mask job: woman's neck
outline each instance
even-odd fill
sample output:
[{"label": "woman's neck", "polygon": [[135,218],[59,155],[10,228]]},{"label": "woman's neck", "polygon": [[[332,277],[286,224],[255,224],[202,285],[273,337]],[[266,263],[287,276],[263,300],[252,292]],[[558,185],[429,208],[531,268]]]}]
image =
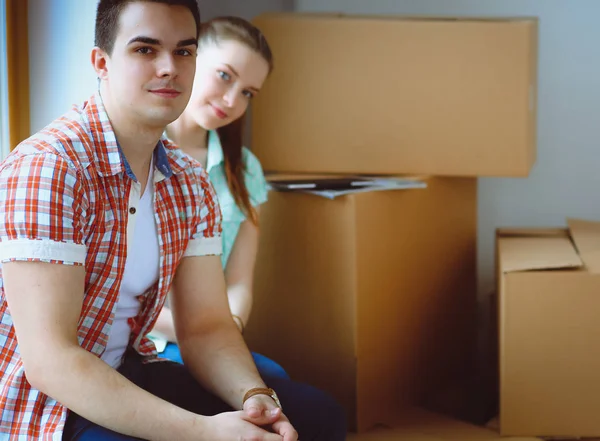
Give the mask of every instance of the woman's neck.
[{"label": "woman's neck", "polygon": [[185,121],[182,117],[167,126],[167,136],[186,153],[198,160],[204,165],[206,165],[206,158],[208,147],[208,131],[204,128],[195,123]]}]

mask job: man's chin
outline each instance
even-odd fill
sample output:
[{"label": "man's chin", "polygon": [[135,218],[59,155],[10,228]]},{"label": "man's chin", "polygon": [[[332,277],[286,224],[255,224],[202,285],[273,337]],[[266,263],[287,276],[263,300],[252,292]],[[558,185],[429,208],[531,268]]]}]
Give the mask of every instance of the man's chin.
[{"label": "man's chin", "polygon": [[146,111],[144,116],[147,121],[149,125],[156,127],[165,127],[173,122],[178,119],[181,114],[184,110],[178,111],[171,109],[157,109],[150,112]]}]

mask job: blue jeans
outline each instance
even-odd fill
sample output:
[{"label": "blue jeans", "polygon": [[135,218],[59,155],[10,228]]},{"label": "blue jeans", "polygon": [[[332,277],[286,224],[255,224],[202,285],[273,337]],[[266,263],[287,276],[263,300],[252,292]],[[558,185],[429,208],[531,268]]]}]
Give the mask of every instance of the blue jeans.
[{"label": "blue jeans", "polygon": [[[136,385],[161,398],[187,410],[202,415],[213,415],[232,410],[228,405],[202,388],[192,376],[184,365],[176,362],[168,361],[143,364],[140,355],[130,351],[118,371]],[[287,378],[262,376],[266,384],[276,390],[286,414],[298,432],[300,441],[344,441],[346,437],[346,417],[344,411],[335,400],[325,393],[309,385],[293,382]],[[120,434],[97,425],[70,411],[65,428],[62,441],[131,441],[139,439]]]},{"label": "blue jeans", "polygon": [[[276,378],[291,379],[282,366],[263,355],[252,352],[252,355],[255,363],[261,376]],[[165,349],[159,356],[181,364],[183,364],[181,354],[177,345],[173,343],[168,343]]]}]

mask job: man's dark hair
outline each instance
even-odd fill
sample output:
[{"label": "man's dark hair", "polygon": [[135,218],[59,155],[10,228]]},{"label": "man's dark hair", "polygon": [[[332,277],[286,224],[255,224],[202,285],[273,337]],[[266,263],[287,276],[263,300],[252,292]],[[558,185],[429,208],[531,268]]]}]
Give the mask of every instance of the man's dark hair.
[{"label": "man's dark hair", "polygon": [[113,49],[118,29],[120,15],[122,11],[128,4],[137,2],[160,3],[172,6],[183,6],[189,9],[193,16],[196,24],[197,31],[196,38],[199,37],[201,23],[200,20],[200,12],[197,0],[100,0],[97,9],[95,28],[95,45],[109,54],[111,54]]}]

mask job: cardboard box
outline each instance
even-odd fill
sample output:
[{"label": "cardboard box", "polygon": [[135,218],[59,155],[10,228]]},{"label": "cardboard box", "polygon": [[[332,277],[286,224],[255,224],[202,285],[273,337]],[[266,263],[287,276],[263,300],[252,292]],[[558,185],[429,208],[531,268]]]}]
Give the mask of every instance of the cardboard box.
[{"label": "cardboard box", "polygon": [[252,145],[266,170],[278,172],[398,174],[423,174],[445,176],[527,176],[536,158],[537,46],[537,19],[472,19],[350,16],[327,14],[278,13],[260,15],[253,21],[267,37],[274,54],[276,68],[253,104]]},{"label": "cardboard box", "polygon": [[596,345],[600,338],[600,223],[570,220],[568,229],[499,230],[497,237],[499,284],[500,405],[500,430],[503,435],[525,435],[553,437],[587,437],[600,436],[600,419],[597,414],[600,407],[600,356]]},{"label": "cardboard box", "polygon": [[377,424],[394,423],[404,406],[418,402],[452,377],[461,374],[470,364],[474,342],[476,231],[476,178],[429,178],[425,189],[401,190],[361,193],[330,200],[310,194],[270,192],[268,203],[261,210],[261,236],[255,276],[253,313],[245,334],[251,350],[267,355],[281,364],[295,380],[309,383],[332,394],[347,410],[351,430],[363,431]]}]

